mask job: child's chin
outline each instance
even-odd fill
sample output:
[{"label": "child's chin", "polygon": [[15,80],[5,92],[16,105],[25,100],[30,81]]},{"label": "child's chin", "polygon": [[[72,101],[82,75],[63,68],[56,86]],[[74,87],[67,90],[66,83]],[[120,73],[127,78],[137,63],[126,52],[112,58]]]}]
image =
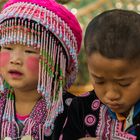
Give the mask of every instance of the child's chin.
[{"label": "child's chin", "polygon": [[24,85],[17,83],[10,83],[12,84],[9,83],[12,88],[15,89],[20,90],[25,89],[25,85]]}]

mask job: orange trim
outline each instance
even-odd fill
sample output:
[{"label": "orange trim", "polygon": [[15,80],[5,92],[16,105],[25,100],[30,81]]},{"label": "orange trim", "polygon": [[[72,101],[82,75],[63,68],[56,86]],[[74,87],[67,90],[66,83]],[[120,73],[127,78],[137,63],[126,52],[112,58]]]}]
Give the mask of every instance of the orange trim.
[{"label": "orange trim", "polygon": [[126,119],[123,115],[116,113],[117,118],[119,121],[123,121],[124,122],[123,127],[124,129],[126,126]]},{"label": "orange trim", "polygon": [[91,84],[87,84],[89,85],[77,85],[79,86],[75,85],[72,85],[68,90],[69,92],[74,94],[74,95],[78,96],[89,91],[93,90],[93,85]]}]

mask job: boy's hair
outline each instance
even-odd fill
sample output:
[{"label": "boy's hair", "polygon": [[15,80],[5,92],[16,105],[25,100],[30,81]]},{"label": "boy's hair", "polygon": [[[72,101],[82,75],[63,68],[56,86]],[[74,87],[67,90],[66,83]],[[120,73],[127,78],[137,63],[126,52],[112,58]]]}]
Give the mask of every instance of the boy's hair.
[{"label": "boy's hair", "polygon": [[140,15],[137,13],[133,11],[115,9],[113,10],[105,11],[93,19],[89,24],[86,30],[84,42],[85,44],[86,53],[90,56],[93,52],[98,52],[102,55],[108,58],[125,59],[129,61],[140,58]]}]

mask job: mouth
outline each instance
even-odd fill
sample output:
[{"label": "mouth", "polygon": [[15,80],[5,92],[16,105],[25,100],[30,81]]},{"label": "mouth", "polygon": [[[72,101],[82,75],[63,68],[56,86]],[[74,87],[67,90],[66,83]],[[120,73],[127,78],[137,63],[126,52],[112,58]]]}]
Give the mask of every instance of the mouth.
[{"label": "mouth", "polygon": [[119,104],[108,104],[107,106],[112,109],[118,109],[122,106]]},{"label": "mouth", "polygon": [[12,70],[8,71],[8,72],[12,78],[19,78],[24,74],[22,72],[15,70]]}]

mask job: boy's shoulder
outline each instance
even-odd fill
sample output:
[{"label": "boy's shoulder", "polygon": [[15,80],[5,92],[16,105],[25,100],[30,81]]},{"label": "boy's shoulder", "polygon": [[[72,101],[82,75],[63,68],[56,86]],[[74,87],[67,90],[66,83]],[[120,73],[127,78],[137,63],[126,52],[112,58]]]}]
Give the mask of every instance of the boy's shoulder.
[{"label": "boy's shoulder", "polygon": [[70,105],[72,101],[76,96],[73,94],[67,91],[63,91],[63,99],[64,107],[69,106],[70,106]]},{"label": "boy's shoulder", "polygon": [[[80,96],[75,97],[72,102],[69,109],[68,114],[68,119],[67,126],[69,129],[69,125],[73,124],[74,122],[76,125],[76,127],[79,126],[80,133],[83,133],[83,135],[89,135],[93,137],[95,137],[95,131],[96,131],[99,120],[99,113],[101,105],[101,103],[99,99],[97,97],[94,91],[95,90],[84,93]],[[77,135],[76,133],[75,135]]]},{"label": "boy's shoulder", "polygon": [[77,109],[79,105],[79,108],[85,108],[85,109],[89,108],[93,110],[99,110],[101,103],[97,96],[96,95],[94,90],[90,91],[80,95],[80,96],[75,97],[72,102],[73,106],[77,106]]},{"label": "boy's shoulder", "polygon": [[95,100],[99,100],[97,96],[96,95],[94,90],[90,91],[89,91],[85,93],[84,93],[79,96],[76,97],[78,101],[79,100],[84,100],[82,101],[86,100],[90,100],[88,101],[92,100],[91,101]]},{"label": "boy's shoulder", "polygon": [[63,91],[63,98],[72,98],[76,97],[74,94],[67,91]]}]

